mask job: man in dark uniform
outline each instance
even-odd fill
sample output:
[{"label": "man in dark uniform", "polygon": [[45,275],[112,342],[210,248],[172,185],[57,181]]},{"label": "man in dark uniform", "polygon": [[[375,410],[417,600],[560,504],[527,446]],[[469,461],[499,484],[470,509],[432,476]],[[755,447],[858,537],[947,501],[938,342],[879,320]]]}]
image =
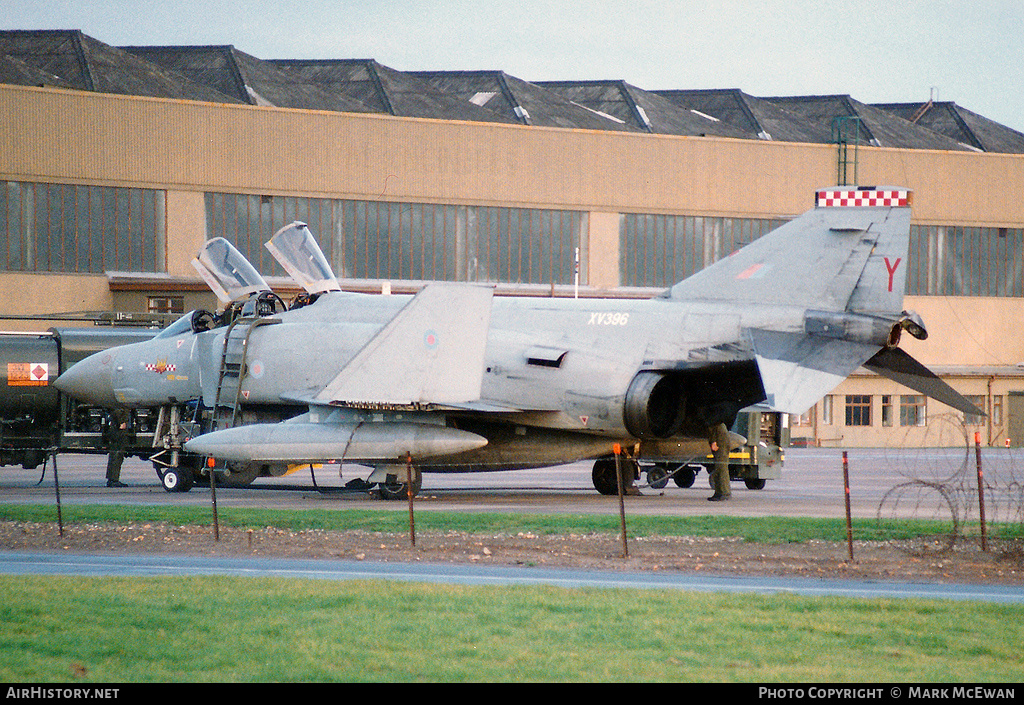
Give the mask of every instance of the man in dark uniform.
[{"label": "man in dark uniform", "polygon": [[103,439],[108,451],[108,458],[106,472],[107,487],[123,487],[128,486],[120,481],[121,467],[129,444],[130,436],[129,424],[130,416],[127,410],[116,408],[108,411],[106,424]]},{"label": "man in dark uniform", "polygon": [[731,488],[729,472],[729,432],[727,427],[723,422],[711,429],[711,435],[709,441],[714,459],[714,467],[711,477],[714,494],[707,499],[710,501],[725,501],[731,499]]}]

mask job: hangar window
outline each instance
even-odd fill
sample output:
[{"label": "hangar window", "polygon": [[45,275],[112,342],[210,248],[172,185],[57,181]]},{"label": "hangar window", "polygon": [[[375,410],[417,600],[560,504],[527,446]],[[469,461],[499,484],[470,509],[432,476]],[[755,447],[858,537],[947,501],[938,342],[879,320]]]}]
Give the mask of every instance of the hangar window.
[{"label": "hangar window", "polygon": [[881,423],[883,427],[893,427],[893,406],[892,395],[882,395],[881,400]]},{"label": "hangar window", "polygon": [[1024,229],[946,226],[912,226],[908,271],[907,293],[913,295],[1017,297],[1024,296]]},{"label": "hangar window", "polygon": [[164,192],[159,190],[64,184],[0,182],[0,270],[78,273],[101,273],[106,271],[165,272],[165,231],[166,225]]},{"label": "hangar window", "polygon": [[620,222],[620,275],[623,286],[654,287],[668,287],[761,237],[784,223],[782,219],[731,218],[638,214],[624,214]]},{"label": "hangar window", "polygon": [[809,427],[813,425],[813,415],[815,411],[815,407],[813,407],[802,414],[790,414],[790,424],[794,427]]},{"label": "hangar window", "polygon": [[900,406],[900,426],[924,426],[926,422],[926,397],[923,395],[901,395]]},{"label": "hangar window", "polygon": [[[356,279],[467,281],[536,284],[573,284],[576,248],[585,252],[587,225],[585,212],[437,204],[377,202],[279,196],[270,198],[240,194],[207,193],[206,197],[207,237],[226,237],[266,276],[285,276],[263,245],[280,227],[296,220],[307,223],[339,278]],[[586,282],[585,261],[580,271],[580,282]]]},{"label": "hangar window", "polygon": [[833,395],[826,395],[821,402],[821,420],[824,425],[833,425],[834,421],[834,406]]},{"label": "hangar window", "polygon": [[179,314],[184,312],[184,296],[149,296],[147,299],[147,311],[150,313],[162,313]]},{"label": "hangar window", "polygon": [[871,426],[871,395],[846,395],[846,405],[845,414],[846,426]]},{"label": "hangar window", "polygon": [[[907,267],[907,293],[911,295],[1024,297],[1024,228],[987,227],[965,227],[949,225],[912,226]],[[623,286],[668,287],[706,267],[783,224],[785,219],[735,218],[645,214],[623,214],[620,224],[620,275]]]},{"label": "hangar window", "polygon": [[[987,399],[985,395],[964,395],[966,399],[980,409],[985,411],[987,404]],[[964,413],[964,421],[965,425],[981,425],[985,423],[986,417],[982,415]]]}]

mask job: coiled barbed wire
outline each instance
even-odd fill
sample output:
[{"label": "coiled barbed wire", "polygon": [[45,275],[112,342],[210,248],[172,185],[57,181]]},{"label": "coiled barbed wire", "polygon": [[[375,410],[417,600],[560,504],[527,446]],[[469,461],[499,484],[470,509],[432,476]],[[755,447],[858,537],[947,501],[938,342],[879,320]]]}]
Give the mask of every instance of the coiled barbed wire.
[{"label": "coiled barbed wire", "polygon": [[[926,536],[907,542],[909,551],[918,555],[948,553],[963,535],[965,523],[980,520],[978,488],[978,464],[973,434],[961,415],[951,413],[932,416],[923,432],[919,427],[909,428],[884,449],[886,461],[905,479],[887,491],[880,501],[877,513],[878,521],[899,516],[950,522],[949,532]],[[982,473],[986,524],[1024,524],[1024,448],[999,448],[986,446],[981,449]],[[1018,542],[1010,542],[1008,551],[1024,556],[1024,551]]]}]

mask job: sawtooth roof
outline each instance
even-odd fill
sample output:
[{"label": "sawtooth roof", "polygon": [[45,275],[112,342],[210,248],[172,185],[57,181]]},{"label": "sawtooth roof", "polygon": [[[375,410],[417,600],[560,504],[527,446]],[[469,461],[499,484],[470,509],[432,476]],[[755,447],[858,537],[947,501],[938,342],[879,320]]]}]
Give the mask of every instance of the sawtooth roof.
[{"label": "sawtooth roof", "polygon": [[954,102],[934,102],[930,100],[924,103],[902,103],[874,104],[874,107],[893,113],[915,124],[923,126],[952,138],[965,145],[981,151],[1007,153],[1024,153],[1024,134],[982,116],[958,105]]},{"label": "sawtooth roof", "polygon": [[862,142],[875,146],[914,149],[927,149],[965,151],[967,147],[954,139],[899,117],[890,112],[859,102],[847,95],[773,97],[764,99],[785,109],[803,116],[823,129],[832,130],[838,118],[856,118]]},{"label": "sawtooth roof", "polygon": [[[58,85],[79,90],[118,94],[218,102],[236,102],[227,96],[200,83],[194,83],[184,76],[142,60],[131,54],[93,39],[76,30],[47,30],[31,31],[11,30],[0,32],[0,55],[21,63],[33,70],[58,77],[61,81]],[[19,83],[23,85],[38,85],[38,81],[27,73]]]},{"label": "sawtooth roof", "polygon": [[406,117],[497,122],[550,127],[819,143],[834,143],[833,128],[838,118],[854,118],[861,143],[898,148],[1024,153],[1024,135],[952,103],[907,103],[867,105],[845,95],[773,97],[756,98],[736,89],[647,91],[620,80],[529,82],[498,70],[401,72],[369,59],[302,60],[262,60],[228,45],[111,47],[76,30],[0,30],[0,82],[131,95],[361,113],[385,113]]},{"label": "sawtooth roof", "polygon": [[660,96],[683,108],[712,116],[739,130],[749,139],[757,139],[811,143],[827,143],[831,141],[831,131],[823,129],[801,115],[784,109],[768,101],[751,96],[738,89],[655,90]]},{"label": "sawtooth roof", "polygon": [[645,132],[661,134],[747,138],[747,134],[716,117],[679,106],[654,92],[644,90],[620,80],[599,81],[540,81],[535,84],[556,93],[574,103]]},{"label": "sawtooth roof", "polygon": [[317,87],[323,91],[340,92],[356,99],[373,110],[398,116],[455,120],[498,122],[515,122],[510,119],[438,90],[428,82],[410,74],[384,66],[372,59],[337,59],[333,60],[271,60],[271,64],[289,74],[295,82]]},{"label": "sawtooth roof", "polygon": [[4,53],[0,58],[0,83],[6,83],[20,85],[29,85],[39,87],[48,87],[73,88],[70,82],[51,73],[31,66],[21,59]]},{"label": "sawtooth roof", "polygon": [[125,46],[126,51],[149,62],[186,75],[193,81],[204,84],[241,102],[251,105],[361,113],[377,112],[373,108],[346,94],[297,81],[292,75],[269,62],[256,58],[229,45],[209,46]]},{"label": "sawtooth roof", "polygon": [[412,72],[438,89],[525,125],[586,129],[625,131],[640,131],[632,126],[574,103],[555,92],[499,71],[434,71],[436,72]]}]

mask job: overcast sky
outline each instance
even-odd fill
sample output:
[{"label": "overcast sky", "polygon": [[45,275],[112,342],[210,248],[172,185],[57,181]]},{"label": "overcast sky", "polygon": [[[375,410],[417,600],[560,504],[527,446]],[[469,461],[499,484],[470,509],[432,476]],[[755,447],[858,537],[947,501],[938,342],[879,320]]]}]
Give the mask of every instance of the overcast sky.
[{"label": "overcast sky", "polygon": [[175,0],[0,0],[0,29],[75,29],[110,45],[229,44],[259,58],[370,58],[397,70],[500,70],[524,80],[622,79],[643,89],[738,88],[755,96],[847,94],[863,102],[924,102],[930,97],[955,103],[1024,133],[1024,0],[890,0],[886,2],[807,0],[604,1],[528,0],[493,2],[486,0],[369,0],[306,0],[294,4],[259,0],[226,0],[194,3]]}]

